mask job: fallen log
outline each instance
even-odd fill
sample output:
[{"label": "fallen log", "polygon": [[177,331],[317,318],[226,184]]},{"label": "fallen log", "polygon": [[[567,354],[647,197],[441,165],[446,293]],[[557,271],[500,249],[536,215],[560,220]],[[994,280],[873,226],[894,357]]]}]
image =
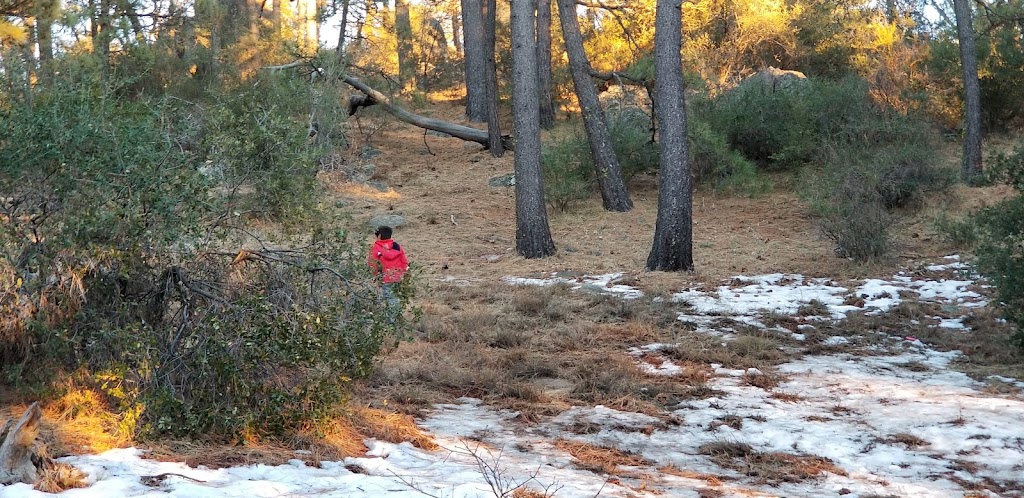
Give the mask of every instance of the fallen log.
[{"label": "fallen log", "polygon": [[69,465],[55,462],[46,451],[45,445],[38,441],[38,435],[41,412],[38,402],[34,402],[16,422],[13,418],[5,423],[0,431],[0,486],[17,483],[33,484],[37,489],[48,492],[58,492],[69,488],[82,486],[83,474]]},{"label": "fallen log", "polygon": [[[487,131],[415,114],[393,104],[387,96],[367,85],[357,78],[347,75],[342,77],[343,81],[361,92],[375,103],[381,106],[391,114],[401,121],[426,129],[441,132],[463,140],[479,143],[485,147],[489,145]],[[502,136],[502,145],[505,150],[513,150],[512,137]],[[350,112],[354,111],[350,106]]]},{"label": "fallen log", "polygon": [[[489,149],[488,131],[423,116],[413,113],[395,104],[384,94],[351,75],[342,75],[340,79],[365,95],[365,98],[350,98],[348,104],[348,112],[350,116],[355,114],[360,107],[379,105],[399,120],[425,129],[444,133],[453,137],[467,141],[476,142]],[[261,69],[273,71],[292,69],[312,64],[301,60],[278,66],[266,66]],[[511,136],[503,135],[501,140],[503,149],[508,150],[514,150],[514,142]],[[312,72],[320,73],[319,69],[313,65]]]}]

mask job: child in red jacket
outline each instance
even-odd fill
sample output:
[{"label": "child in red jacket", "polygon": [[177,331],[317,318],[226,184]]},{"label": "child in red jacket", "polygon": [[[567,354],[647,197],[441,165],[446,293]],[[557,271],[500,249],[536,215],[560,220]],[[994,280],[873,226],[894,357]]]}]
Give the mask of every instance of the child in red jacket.
[{"label": "child in red jacket", "polygon": [[393,231],[391,227],[381,226],[376,229],[375,234],[377,238],[370,250],[368,262],[373,272],[383,283],[382,290],[383,296],[388,304],[389,319],[393,322],[395,313],[400,309],[400,302],[392,287],[401,281],[408,268],[408,261],[405,253],[401,246],[391,238]]}]

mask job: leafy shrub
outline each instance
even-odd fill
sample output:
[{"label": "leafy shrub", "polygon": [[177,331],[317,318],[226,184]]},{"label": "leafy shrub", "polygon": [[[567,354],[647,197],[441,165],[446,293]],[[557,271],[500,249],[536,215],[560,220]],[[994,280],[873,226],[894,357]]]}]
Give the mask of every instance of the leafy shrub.
[{"label": "leafy shrub", "polygon": [[[746,158],[769,170],[785,170],[794,168],[807,162],[811,157],[815,147],[814,122],[805,92],[812,91],[808,88],[794,88],[777,91],[755,83],[738,87],[699,109],[700,114],[710,123],[712,128],[724,135],[730,147],[740,152]],[[808,83],[799,87],[810,87]]]},{"label": "leafy shrub", "polygon": [[961,219],[951,219],[946,213],[942,213],[934,220],[935,228],[943,241],[956,247],[965,248],[970,248],[977,244],[979,236],[979,231],[975,220],[969,216]]},{"label": "leafy shrub", "polygon": [[891,246],[889,228],[893,222],[893,217],[885,207],[883,199],[877,188],[876,179],[870,172],[858,171],[849,171],[833,177],[820,178],[808,190],[818,193],[811,200],[812,209],[819,215],[822,232],[835,243],[837,256],[848,257],[858,261],[868,261],[877,259],[885,255]]},{"label": "leafy shrub", "polygon": [[577,134],[558,140],[553,144],[544,146],[542,152],[542,164],[545,198],[551,206],[565,212],[571,204],[587,199],[593,191],[593,162],[588,142]]},{"label": "leafy shrub", "polygon": [[275,219],[306,218],[316,201],[319,192],[316,176],[318,165],[316,159],[323,153],[309,138],[308,106],[311,96],[308,87],[295,79],[280,75],[268,74],[236,91],[218,97],[219,102],[204,113],[200,138],[204,157],[221,176],[225,185],[239,204],[235,210],[256,212]]},{"label": "leafy shrub", "polygon": [[[107,87],[84,66],[34,90],[31,107],[15,101],[0,107],[0,281],[0,354],[7,382],[45,389],[67,375],[90,377],[120,409],[126,427],[142,435],[169,434],[236,440],[251,434],[276,434],[320,421],[343,402],[347,379],[367,374],[379,352],[396,342],[407,325],[403,314],[391,321],[365,264],[364,252],[331,225],[342,213],[314,211],[311,165],[315,150],[306,140],[307,124],[297,118],[288,94],[275,98],[277,91],[301,92],[284,82],[262,81],[266,95],[227,91],[215,102],[198,105],[174,100],[113,98],[123,89]],[[309,219],[302,241],[260,240],[259,232],[233,213],[244,201],[268,214]],[[411,286],[398,293],[407,303]],[[231,196],[249,190],[250,198]]]},{"label": "leafy shrub", "polygon": [[1001,306],[1006,318],[1017,325],[1018,331],[1013,338],[1018,347],[1024,348],[1024,148],[1018,148],[1009,156],[998,156],[994,170],[1019,192],[1016,196],[984,209],[977,216],[980,243],[976,251],[978,270],[991,279],[995,285]]},{"label": "leafy shrub", "polygon": [[813,211],[820,216],[824,233],[836,242],[839,254],[863,261],[872,260],[882,256],[890,247],[889,227],[894,223],[900,209],[920,207],[928,193],[943,191],[957,181],[954,169],[937,166],[936,146],[938,135],[928,123],[911,114],[902,114],[873,102],[863,81],[855,78],[848,78],[838,82],[815,82],[814,91],[808,94],[808,107],[815,109],[816,159],[820,166],[804,175],[803,195],[809,200]]},{"label": "leafy shrub", "polygon": [[691,170],[695,183],[710,186],[716,189],[752,196],[763,194],[770,188],[770,182],[759,176],[755,165],[736,150],[730,149],[724,137],[713,130],[708,122],[692,115],[687,122],[690,152]]},{"label": "leafy shrub", "polygon": [[606,114],[609,131],[612,141],[614,150],[624,177],[627,181],[637,175],[657,171],[659,167],[659,152],[658,145],[652,140],[651,129],[651,117],[640,109],[633,107],[623,107],[609,110]]}]

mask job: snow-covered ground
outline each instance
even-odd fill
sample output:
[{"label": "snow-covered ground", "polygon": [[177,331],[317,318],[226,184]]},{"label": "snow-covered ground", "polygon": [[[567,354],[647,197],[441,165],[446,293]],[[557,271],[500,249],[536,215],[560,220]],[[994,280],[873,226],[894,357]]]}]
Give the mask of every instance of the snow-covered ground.
[{"label": "snow-covered ground", "polygon": [[[539,424],[523,425],[513,412],[493,409],[472,398],[436,407],[419,425],[434,435],[442,450],[426,451],[404,444],[369,441],[369,455],[309,468],[298,460],[283,466],[258,465],[214,470],[144,459],[137,449],[125,449],[62,459],[88,473],[90,487],[62,492],[65,497],[175,496],[180,497],[506,497],[521,484],[543,495],[570,498],[615,497],[824,497],[1024,497],[1024,385],[1018,379],[992,378],[1018,389],[1016,394],[996,394],[981,383],[948,368],[957,353],[938,352],[913,339],[891,341],[899,350],[873,356],[847,354],[809,355],[778,367],[782,382],[770,392],[747,384],[743,378],[759,372],[731,370],[716,364],[708,385],[715,397],[683,401],[671,410],[673,423],[646,415],[616,411],[602,406],[573,408]],[[672,298],[690,305],[680,318],[728,341],[728,333],[714,327],[723,318],[759,326],[764,313],[791,314],[808,304],[828,314],[815,319],[837,321],[853,310],[884,313],[908,295],[962,312],[986,304],[966,266],[953,259],[885,280],[869,280],[850,287],[797,275],[738,277],[714,290],[684,289]],[[755,453],[828,458],[830,472],[794,482],[767,479],[717,465],[702,449],[715,444],[745,444]],[[611,476],[580,469],[565,448],[567,442],[619,449],[639,458],[636,465]],[[506,279],[511,284],[547,285],[558,282],[635,299],[641,291],[616,283],[616,274],[566,279]],[[650,375],[677,375],[681,370],[658,352],[671,345],[649,344],[631,350],[640,367]],[[0,488],[0,498],[49,497],[22,484]],[[966,329],[956,317],[937,317],[935,325]],[[936,277],[951,270],[963,271],[955,280]],[[591,430],[576,430],[582,423]]]}]

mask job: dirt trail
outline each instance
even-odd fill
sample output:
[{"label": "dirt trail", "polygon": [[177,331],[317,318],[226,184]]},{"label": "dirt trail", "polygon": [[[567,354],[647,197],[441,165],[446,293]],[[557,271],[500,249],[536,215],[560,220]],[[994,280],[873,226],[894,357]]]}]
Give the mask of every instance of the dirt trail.
[{"label": "dirt trail", "polygon": [[[349,204],[358,227],[371,234],[365,223],[375,214],[401,214],[410,223],[396,231],[396,239],[404,244],[412,260],[421,264],[427,277],[493,282],[506,275],[528,276],[565,270],[590,274],[622,272],[639,288],[679,287],[689,281],[716,281],[736,274],[801,273],[808,276],[840,278],[885,275],[911,260],[940,258],[951,251],[938,244],[926,212],[899,228],[897,257],[876,265],[858,265],[833,255],[832,243],[821,235],[801,200],[781,186],[767,196],[751,199],[699,190],[694,195],[694,258],[697,269],[696,274],[671,274],[643,271],[652,240],[657,210],[657,185],[654,176],[635,180],[629,188],[636,208],[626,213],[603,212],[598,194],[565,212],[549,210],[549,224],[558,252],[554,257],[530,261],[515,254],[514,189],[488,186],[488,179],[514,171],[512,152],[497,159],[474,143],[424,134],[422,130],[380,116],[376,130],[368,141],[356,136],[355,151],[368,144],[381,152],[377,157],[360,162],[376,165],[375,179],[385,182],[391,189],[385,193],[363,184],[349,183],[342,171],[324,175],[333,195]],[[455,107],[437,104],[421,112],[464,124]],[[990,193],[974,191],[968,195],[988,197]]]}]

